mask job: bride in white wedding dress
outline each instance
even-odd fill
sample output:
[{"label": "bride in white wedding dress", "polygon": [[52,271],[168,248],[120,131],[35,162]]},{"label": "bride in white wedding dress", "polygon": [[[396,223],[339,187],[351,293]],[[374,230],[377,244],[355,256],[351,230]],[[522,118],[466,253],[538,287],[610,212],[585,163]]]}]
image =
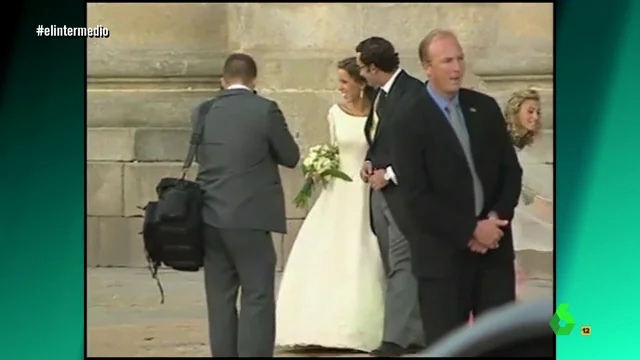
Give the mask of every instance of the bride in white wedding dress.
[{"label": "bride in white wedding dress", "polygon": [[369,224],[369,187],[360,180],[359,174],[367,148],[363,129],[371,103],[370,92],[364,79],[360,77],[355,58],[347,58],[338,64],[339,89],[344,99],[344,103],[330,107],[327,118],[332,142],[339,146],[341,170],[352,178],[352,183],[336,179],[321,194],[309,213],[298,234],[286,264],[278,295],[276,314],[276,346],[288,349],[311,346],[368,351],[375,349],[381,343],[383,327],[385,278],[379,246]]}]

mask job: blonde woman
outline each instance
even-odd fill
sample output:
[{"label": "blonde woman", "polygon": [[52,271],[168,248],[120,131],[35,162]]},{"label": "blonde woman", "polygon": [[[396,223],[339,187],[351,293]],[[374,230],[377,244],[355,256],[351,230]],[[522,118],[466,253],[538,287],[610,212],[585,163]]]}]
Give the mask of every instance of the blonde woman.
[{"label": "blonde woman", "polygon": [[[540,132],[541,126],[541,109],[540,96],[538,92],[532,89],[525,89],[513,93],[509,99],[503,111],[506,123],[514,146],[518,155],[523,163],[522,159],[523,151],[534,143]],[[512,223],[514,242],[514,250],[526,250],[549,251],[553,251],[552,242],[544,243],[537,241],[526,240],[522,231],[521,223],[516,216]],[[530,188],[524,186],[522,192],[522,201],[526,206],[532,201],[535,194]]]},{"label": "blonde woman", "polygon": [[513,143],[517,150],[520,151],[528,146],[532,145],[541,128],[541,110],[540,95],[536,90],[530,89],[525,89],[513,93],[509,99],[503,111],[506,123]]},{"label": "blonde woman", "polygon": [[[525,148],[532,145],[536,139],[541,129],[541,105],[540,96],[538,92],[532,89],[524,89],[513,93],[508,100],[503,112],[512,141],[518,155]],[[513,240],[515,251],[522,250],[537,250],[550,251],[553,249],[544,248],[525,242],[521,225],[517,215],[512,221]],[[524,280],[524,274],[521,268],[517,266],[516,269],[517,280],[520,288]],[[529,189],[523,187],[523,201],[527,204],[529,196],[532,196]]]}]

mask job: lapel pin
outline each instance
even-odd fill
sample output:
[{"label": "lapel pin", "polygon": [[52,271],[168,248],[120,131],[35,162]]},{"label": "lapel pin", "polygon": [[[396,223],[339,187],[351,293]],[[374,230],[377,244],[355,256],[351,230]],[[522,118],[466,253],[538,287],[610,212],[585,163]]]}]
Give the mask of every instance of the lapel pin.
[{"label": "lapel pin", "polygon": [[474,112],[478,111],[474,108],[472,106],[469,110],[471,111],[469,112]]}]

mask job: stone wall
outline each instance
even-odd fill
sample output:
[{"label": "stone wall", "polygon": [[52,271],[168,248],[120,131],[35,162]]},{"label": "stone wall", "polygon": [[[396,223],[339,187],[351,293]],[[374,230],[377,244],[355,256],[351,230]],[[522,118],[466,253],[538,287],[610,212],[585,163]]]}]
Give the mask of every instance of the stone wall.
[{"label": "stone wall", "polygon": [[141,239],[137,234],[141,228],[140,207],[153,197],[155,185],[160,177],[178,173],[188,145],[190,111],[199,103],[213,96],[219,87],[219,72],[228,48],[227,4],[95,4],[88,4],[88,24],[103,24],[112,31],[109,39],[88,39],[87,147],[88,171],[87,198],[87,248],[89,265],[140,266],[145,264]]},{"label": "stone wall", "polygon": [[[102,24],[111,30],[111,38],[89,41],[88,48],[88,235],[89,265],[139,266],[143,264],[140,240],[136,234],[140,227],[140,211],[136,208],[152,197],[154,185],[159,177],[177,172],[187,146],[189,114],[194,105],[216,93],[222,59],[230,52],[240,50],[252,54],[259,63],[259,92],[278,101],[303,149],[327,139],[326,111],[336,99],[335,61],[354,54],[354,46],[365,37],[375,35],[386,37],[397,46],[404,68],[421,78],[417,56],[417,43],[434,27],[450,28],[457,33],[465,49],[470,66],[466,85],[492,94],[502,105],[512,90],[532,86],[543,94],[545,133],[538,145],[526,153],[527,173],[548,205],[552,199],[552,171],[545,161],[552,161],[553,93],[553,4],[330,4],[316,3],[294,4],[222,3],[218,4],[88,4],[88,25]],[[282,267],[305,213],[291,205],[292,197],[301,185],[300,171],[282,170],[287,199],[289,235],[273,235]]]}]

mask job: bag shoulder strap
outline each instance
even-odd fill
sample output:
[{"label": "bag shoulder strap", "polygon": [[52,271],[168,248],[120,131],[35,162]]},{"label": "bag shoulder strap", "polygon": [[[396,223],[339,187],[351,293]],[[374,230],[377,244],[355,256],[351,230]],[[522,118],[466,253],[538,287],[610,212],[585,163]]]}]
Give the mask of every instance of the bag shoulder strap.
[{"label": "bag shoulder strap", "polygon": [[195,124],[190,140],[190,146],[182,167],[182,177],[184,178],[194,159],[199,144],[201,144],[206,122],[206,116],[214,103],[215,99],[211,99],[199,105],[197,109],[193,112],[192,117],[195,117],[195,121],[191,121]]}]

